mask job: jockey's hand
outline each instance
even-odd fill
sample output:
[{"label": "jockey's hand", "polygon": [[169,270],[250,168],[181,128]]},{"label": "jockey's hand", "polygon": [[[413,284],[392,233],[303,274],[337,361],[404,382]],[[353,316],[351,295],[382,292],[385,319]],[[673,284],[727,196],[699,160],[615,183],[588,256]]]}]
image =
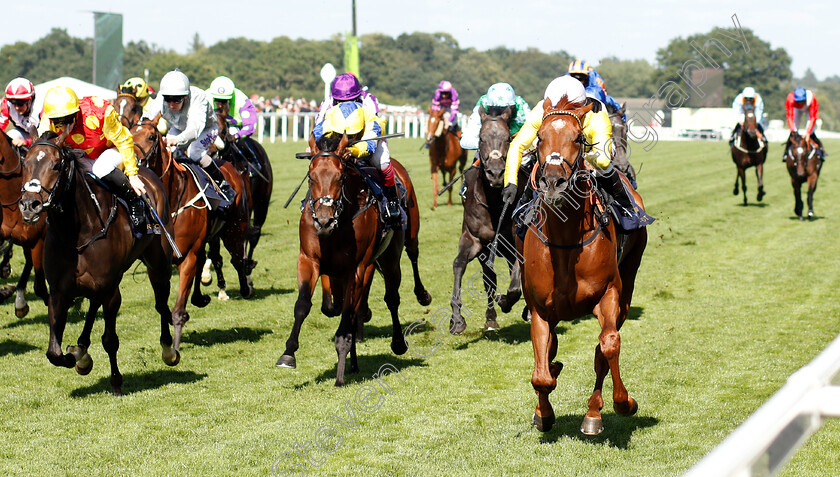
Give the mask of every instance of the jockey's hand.
[{"label": "jockey's hand", "polygon": [[166,139],[166,145],[169,146],[177,146],[178,142],[178,140],[174,137],[176,136],[167,136]]},{"label": "jockey's hand", "polygon": [[516,184],[508,183],[504,188],[502,192],[502,198],[504,203],[508,204],[512,204],[515,199],[518,188]]},{"label": "jockey's hand", "polygon": [[21,147],[25,145],[26,143],[27,142],[23,139],[15,138],[16,139],[12,139],[12,145],[16,147]]},{"label": "jockey's hand", "polygon": [[807,141],[811,148],[818,149],[819,147],[819,145],[810,137],[808,137]]},{"label": "jockey's hand", "polygon": [[342,152],[340,156],[344,161],[348,161],[352,158],[352,154],[349,148],[345,148]]},{"label": "jockey's hand", "polygon": [[129,182],[135,192],[140,196],[146,193],[145,185],[137,174],[128,176]]},{"label": "jockey's hand", "polygon": [[227,134],[225,138],[225,140],[227,143],[231,143],[235,142],[237,138],[235,135],[231,134]]}]

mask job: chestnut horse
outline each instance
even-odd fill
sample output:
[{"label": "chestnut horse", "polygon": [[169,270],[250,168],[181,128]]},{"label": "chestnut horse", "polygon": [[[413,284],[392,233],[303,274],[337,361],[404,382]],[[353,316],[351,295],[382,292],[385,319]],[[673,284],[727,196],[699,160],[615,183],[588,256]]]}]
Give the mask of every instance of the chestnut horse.
[{"label": "chestnut horse", "polygon": [[761,202],[765,194],[763,186],[763,167],[767,154],[767,141],[758,140],[757,119],[754,110],[754,106],[750,104],[744,104],[745,115],[740,133],[735,139],[731,147],[731,156],[737,168],[736,182],[733,191],[733,195],[738,195],[738,184],[740,179],[743,196],[743,204],[747,206],[746,183],[745,173],[747,168],[755,166],[758,185],[757,201]]},{"label": "chestnut horse", "polygon": [[320,276],[328,276],[331,291],[341,309],[341,319],[334,339],[338,357],[336,386],[343,386],[348,351],[350,355],[350,373],[359,372],[355,343],[363,301],[368,294],[375,269],[379,269],[383,276],[385,285],[385,301],[390,312],[393,326],[391,349],[397,355],[403,355],[407,350],[398,315],[400,301],[399,288],[401,280],[400,259],[403,249],[405,232],[400,229],[384,232],[377,205],[360,171],[342,158],[349,141],[347,135],[325,135],[316,142],[312,136],[309,141],[312,157],[309,167],[309,193],[306,207],[299,222],[300,248],[297,264],[297,279],[299,292],[294,311],[295,320],[284,353],[277,361],[276,366],[296,368],[295,353],[298,349],[300,329],[311,308],[312,293]]},{"label": "chestnut horse", "polygon": [[[89,373],[94,363],[87,351],[90,345],[90,335],[97,309],[102,305],[105,323],[102,344],[109,356],[111,372],[110,383],[114,395],[121,395],[122,376],[118,368],[116,355],[119,345],[115,327],[121,300],[119,285],[126,270],[139,258],[145,263],[155,298],[155,308],[160,315],[162,358],[167,365],[175,366],[181,358],[172,348],[172,339],[169,329],[171,314],[167,303],[169,295],[172,251],[163,236],[148,234],[136,239],[131,230],[127,211],[118,205],[115,196],[88,178],[82,170],[82,165],[93,161],[77,158],[72,150],[63,146],[71,128],[67,128],[59,137],[50,131],[33,143],[24,165],[23,177],[24,191],[20,204],[23,220],[30,224],[38,224],[45,212],[49,223],[44,245],[44,269],[50,289],[48,316],[50,327],[50,336],[47,357],[55,366],[72,367],[81,375]],[[61,347],[69,308],[79,295],[90,299],[90,308],[76,346],[69,347],[65,355]],[[164,220],[170,215],[162,182],[150,171],[141,167],[140,176],[159,216]]]},{"label": "chestnut horse", "polygon": [[[247,257],[244,262],[249,276],[258,263],[253,258],[254,251],[261,237],[261,229],[266,220],[273,189],[273,173],[270,161],[264,148],[250,137],[243,138],[237,141],[234,137],[229,136],[226,118],[230,106],[227,102],[216,112],[219,125],[219,136],[226,146],[218,152],[222,160],[232,164],[241,175],[245,188],[245,195],[250,215],[247,231]],[[209,251],[208,256],[216,272],[220,299],[226,296],[225,288],[226,284],[222,269],[223,265],[218,236],[209,241]],[[259,166],[251,165],[245,155],[244,148],[249,147],[254,153]],[[205,262],[202,277],[202,283],[208,286],[212,278],[209,272],[209,264]]]},{"label": "chestnut horse", "polygon": [[[437,207],[437,198],[439,189],[438,180],[438,171],[440,171],[444,185],[451,182],[457,166],[460,173],[464,170],[467,156],[466,151],[461,148],[458,135],[446,129],[443,116],[444,110],[432,111],[431,106],[428,111],[429,115],[426,134],[426,142],[429,146],[429,150],[433,188],[433,207]],[[448,192],[448,205],[452,205],[452,187]]]},{"label": "chestnut horse", "polygon": [[[595,200],[583,154],[582,118],[590,110],[591,105],[569,110],[570,105],[564,97],[554,106],[544,102],[544,118],[539,130],[538,161],[531,186],[535,188],[540,200],[536,223],[529,225],[524,239],[523,292],[531,317],[531,333],[535,362],[531,382],[539,398],[533,420],[538,430],[546,432],[554,425],[554,412],[549,401],[549,395],[555,388],[563,364],[553,361],[557,354],[558,340],[554,328],[560,320],[571,320],[593,313],[598,319],[602,329],[595,350],[595,385],[581,429],[584,434],[599,434],[603,429],[600,411],[603,406],[602,387],[606,373],[612,373],[614,410],[623,415],[633,415],[638,409],[637,401],[630,397],[620,377],[619,366],[620,341],[619,330],[628,315],[636,274],[647,242],[647,231],[643,228],[624,236],[617,235],[613,220],[607,220]],[[633,190],[636,202],[642,207],[641,197]]]},{"label": "chestnut horse", "polygon": [[[479,111],[481,122],[477,155],[480,159],[478,167],[470,169],[466,176],[467,190],[465,194],[462,231],[458,253],[453,263],[454,278],[453,293],[451,300],[452,312],[452,333],[459,334],[465,330],[467,324],[461,314],[462,300],[461,282],[468,263],[481,253],[489,257],[489,246],[494,239],[496,230],[500,230],[501,239],[506,246],[496,247],[497,253],[507,261],[511,276],[507,295],[496,296],[496,272],[492,265],[482,260],[482,274],[487,300],[484,331],[499,330],[494,304],[497,300],[504,313],[508,313],[521,296],[520,281],[521,260],[513,245],[514,241],[510,210],[502,218],[503,202],[501,195],[504,178],[505,164],[509,145],[511,140],[509,122],[515,111],[512,107],[492,107],[487,111],[482,107]],[[523,192],[525,180],[521,180],[517,198]],[[499,229],[499,220],[503,223]]]},{"label": "chestnut horse", "polygon": [[[19,206],[23,186],[22,171],[23,162],[6,134],[0,131],[0,200],[2,207],[2,228],[0,228],[0,238],[9,239],[24,249],[25,264],[15,290],[15,313],[17,317],[23,317],[28,313],[30,308],[25,298],[26,286],[31,272],[34,267],[35,275],[34,291],[36,295],[44,301],[45,306],[48,306],[48,292],[43,269],[43,248],[46,225],[45,220],[35,224],[27,224],[22,218]],[[9,289],[2,291],[2,301],[9,297]]]},{"label": "chestnut horse", "polygon": [[143,110],[141,106],[134,95],[126,92],[120,92],[118,89],[118,97],[113,101],[113,106],[119,117],[120,121],[125,127],[130,129],[131,127],[140,122],[142,116]]},{"label": "chestnut horse", "polygon": [[790,146],[787,150],[785,156],[787,168],[791,178],[795,200],[795,206],[794,211],[799,220],[803,221],[803,203],[801,197],[801,185],[807,181],[808,187],[807,195],[808,211],[807,215],[810,220],[815,216],[813,208],[813,198],[822,164],[822,160],[818,157],[817,150],[807,139],[796,132],[792,132],[789,140]]}]

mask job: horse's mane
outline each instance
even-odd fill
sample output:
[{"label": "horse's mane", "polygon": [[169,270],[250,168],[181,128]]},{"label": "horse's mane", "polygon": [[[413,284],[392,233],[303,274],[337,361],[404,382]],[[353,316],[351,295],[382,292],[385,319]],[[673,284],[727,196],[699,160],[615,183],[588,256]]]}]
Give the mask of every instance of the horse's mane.
[{"label": "horse's mane", "polygon": [[326,152],[335,152],[343,136],[336,134],[325,134],[316,140],[316,145],[319,150]]},{"label": "horse's mane", "polygon": [[492,117],[497,116],[501,116],[503,113],[511,108],[511,106],[488,106],[490,107],[485,107],[485,111],[486,115]]},{"label": "horse's mane", "polygon": [[617,109],[613,104],[606,104],[606,108],[608,112],[608,114],[617,114],[619,111],[618,107]]}]

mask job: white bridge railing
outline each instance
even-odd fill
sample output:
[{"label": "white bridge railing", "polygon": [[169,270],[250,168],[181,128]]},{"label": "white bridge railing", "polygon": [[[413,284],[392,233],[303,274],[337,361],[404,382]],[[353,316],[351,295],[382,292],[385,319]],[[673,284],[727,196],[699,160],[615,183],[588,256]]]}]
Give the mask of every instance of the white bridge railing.
[{"label": "white bridge railing", "polygon": [[[314,121],[317,114],[313,112],[291,113],[281,112],[283,113],[259,113],[258,118],[256,137],[262,143],[267,141],[273,143],[279,139],[282,142],[308,140],[309,134],[314,126]],[[386,134],[405,133],[406,137],[415,138],[425,137],[428,115],[424,113],[413,113],[409,112],[391,113],[384,112],[379,115],[387,121]],[[464,121],[463,116],[460,121]]]},{"label": "white bridge railing", "polygon": [[720,444],[686,473],[685,477],[742,477],[758,475],[767,476],[777,473],[798,448],[813,434],[819,430],[825,418],[840,417],[840,386],[831,384],[840,371],[840,335],[812,361],[790,376],[786,384]]}]

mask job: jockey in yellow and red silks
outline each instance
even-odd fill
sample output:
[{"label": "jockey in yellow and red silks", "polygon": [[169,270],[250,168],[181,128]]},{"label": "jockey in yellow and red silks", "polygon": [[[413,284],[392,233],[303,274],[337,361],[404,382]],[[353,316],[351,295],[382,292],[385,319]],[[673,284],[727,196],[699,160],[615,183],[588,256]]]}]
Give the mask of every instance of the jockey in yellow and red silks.
[{"label": "jockey in yellow and red silks", "polygon": [[95,96],[89,96],[79,99],[71,88],[64,86],[57,86],[46,92],[44,100],[44,117],[38,131],[42,133],[50,130],[58,134],[70,127],[70,132],[64,144],[71,147],[83,150],[88,157],[95,160],[91,172],[98,178],[112,186],[112,190],[126,201],[129,206],[130,218],[136,227],[144,222],[143,204],[140,195],[145,193],[145,186],[138,176],[133,137],[121,123],[116,112],[110,102]]}]

